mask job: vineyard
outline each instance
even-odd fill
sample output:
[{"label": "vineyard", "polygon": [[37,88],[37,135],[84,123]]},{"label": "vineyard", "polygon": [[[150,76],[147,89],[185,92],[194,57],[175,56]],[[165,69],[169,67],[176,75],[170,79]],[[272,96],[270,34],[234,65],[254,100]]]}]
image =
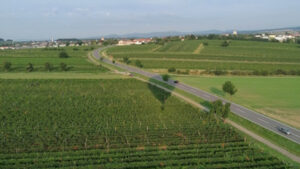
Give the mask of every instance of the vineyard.
[{"label": "vineyard", "polygon": [[289,168],[285,163],[247,143],[237,132],[214,115],[203,112],[181,101],[162,90],[146,83],[131,79],[114,79],[110,80],[0,80],[0,168],[101,168],[105,169],[120,168],[126,169],[155,168],[198,168],[213,169],[226,168],[230,169],[247,168],[264,169],[262,168],[282,169]]},{"label": "vineyard", "polygon": [[[61,63],[65,63],[67,67],[68,71],[77,72],[104,72],[108,70],[103,67],[95,66],[90,63],[87,58],[88,52],[94,51],[94,47],[66,47],[64,48],[55,48],[33,49],[7,50],[0,51],[0,72],[4,72],[3,63],[7,62],[11,63],[11,68],[6,72],[26,72],[26,68],[29,63],[33,64],[33,72],[41,72],[45,71],[45,64],[48,63],[52,65],[51,72],[61,72],[60,65]],[[67,58],[58,58],[61,52],[67,53],[69,57]]]},{"label": "vineyard", "polygon": [[252,73],[255,72],[268,72],[263,74],[279,74],[300,75],[300,70],[299,66],[300,58],[300,49],[298,44],[288,44],[268,42],[241,41],[233,40],[228,47],[222,47],[222,40],[188,40],[190,41],[178,42],[169,42],[162,45],[155,45],[153,44],[137,46],[130,46],[116,47],[108,49],[107,53],[121,62],[123,57],[128,57],[132,60],[131,64],[134,65],[135,60],[140,60],[144,68],[149,69],[164,69],[166,70],[171,67],[175,67],[177,69],[184,69],[212,71],[214,70],[229,71],[240,71]]}]

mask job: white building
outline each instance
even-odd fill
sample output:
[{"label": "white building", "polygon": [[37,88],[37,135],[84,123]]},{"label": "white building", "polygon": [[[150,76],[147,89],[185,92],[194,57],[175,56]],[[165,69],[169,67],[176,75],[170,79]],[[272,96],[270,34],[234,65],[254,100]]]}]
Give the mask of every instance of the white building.
[{"label": "white building", "polygon": [[131,45],[139,45],[148,43],[152,41],[152,39],[135,39],[133,40],[121,40],[118,42],[118,46]]}]

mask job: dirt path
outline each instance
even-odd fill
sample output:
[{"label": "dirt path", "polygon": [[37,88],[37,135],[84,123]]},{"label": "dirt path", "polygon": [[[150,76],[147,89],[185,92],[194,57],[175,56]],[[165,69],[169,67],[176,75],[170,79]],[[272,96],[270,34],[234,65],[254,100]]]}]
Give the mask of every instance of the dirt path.
[{"label": "dirt path", "polygon": [[[300,157],[297,156],[274,144],[260,136],[251,131],[230,120],[226,120],[227,124],[228,123],[239,130],[255,139],[256,140],[263,143],[268,146],[286,156],[296,162],[300,163]],[[188,103],[193,105],[194,106],[203,110],[208,111],[208,108],[205,107],[201,105],[195,101],[184,96],[178,93],[161,86],[152,82],[150,82],[138,77],[134,77],[137,79],[148,83],[164,90],[171,93],[173,95],[178,97],[182,99]]]},{"label": "dirt path", "polygon": [[201,43],[198,47],[193,53],[194,54],[200,54],[200,53],[204,48],[203,44]]}]

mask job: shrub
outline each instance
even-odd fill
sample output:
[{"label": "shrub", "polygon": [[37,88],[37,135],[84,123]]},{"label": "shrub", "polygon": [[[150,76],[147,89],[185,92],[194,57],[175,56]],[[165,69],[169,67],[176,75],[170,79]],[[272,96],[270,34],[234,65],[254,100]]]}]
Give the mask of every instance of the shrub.
[{"label": "shrub", "polygon": [[260,75],[261,74],[258,70],[254,70],[253,73],[253,75]]},{"label": "shrub", "polygon": [[5,71],[9,71],[10,70],[12,65],[11,62],[4,62],[3,67]]},{"label": "shrub", "polygon": [[176,68],[172,67],[168,69],[168,72],[172,73],[170,72],[176,72]]},{"label": "shrub", "polygon": [[34,69],[34,67],[32,63],[28,63],[27,68],[26,66],[26,70],[29,72],[32,72]]},{"label": "shrub", "polygon": [[223,75],[225,75],[229,72],[220,70],[216,70],[212,72],[214,73],[214,74],[218,76]]},{"label": "shrub", "polygon": [[204,42],[203,44],[204,46],[208,46],[209,45],[208,42]]},{"label": "shrub", "polygon": [[135,63],[136,66],[142,68],[143,68],[142,62],[140,60],[136,60]]},{"label": "shrub", "polygon": [[280,75],[286,75],[287,73],[285,70],[279,69],[275,71],[275,74]]},{"label": "shrub", "polygon": [[230,45],[230,41],[226,40],[220,45],[223,47],[228,47]]},{"label": "shrub", "polygon": [[223,91],[230,94],[230,95],[234,95],[237,91],[236,87],[235,87],[231,81],[226,81],[223,85]]},{"label": "shrub", "polygon": [[62,64],[61,62],[60,67],[62,71],[67,71],[68,69],[67,64],[63,63]]},{"label": "shrub", "polygon": [[113,60],[112,63],[115,64],[115,60]]},{"label": "shrub", "polygon": [[164,81],[168,81],[170,77],[168,74],[164,74],[163,76],[162,74],[162,78]]},{"label": "shrub", "polygon": [[59,57],[60,58],[69,58],[69,56],[66,52],[62,51],[64,52],[60,52]]},{"label": "shrub", "polygon": [[264,71],[261,71],[261,75],[266,76],[270,75],[268,74],[270,73],[266,70],[262,70]]},{"label": "shrub", "polygon": [[124,58],[123,56],[123,62],[127,64],[131,63],[130,62],[129,57],[125,56]]},{"label": "shrub", "polygon": [[45,62],[45,70],[49,72],[53,69],[52,63],[51,65],[48,61],[46,64]]}]

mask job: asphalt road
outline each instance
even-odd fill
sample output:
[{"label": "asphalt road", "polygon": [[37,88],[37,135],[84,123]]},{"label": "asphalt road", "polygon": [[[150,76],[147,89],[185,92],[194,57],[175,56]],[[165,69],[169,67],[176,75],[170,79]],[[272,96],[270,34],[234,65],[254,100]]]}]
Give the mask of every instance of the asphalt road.
[{"label": "asphalt road", "polygon": [[[271,131],[288,139],[299,144],[300,144],[300,130],[294,128],[278,121],[268,117],[249,109],[242,106],[229,101],[204,91],[193,87],[182,83],[180,82],[176,84],[173,80],[169,80],[167,83],[171,86],[172,86],[185,91],[201,98],[208,101],[214,101],[219,99],[227,103],[231,103],[231,111],[237,115]],[[118,63],[112,63],[112,61],[103,57],[103,62],[113,65],[114,65],[127,71],[137,73],[147,77],[152,78],[159,81],[164,82],[159,74],[149,72],[133,67]],[[289,135],[287,135],[283,133],[278,130],[278,127],[283,127],[288,129],[292,133]],[[98,59],[102,58],[101,57],[100,51],[104,49],[105,48],[101,48],[99,49],[94,51],[94,56]]]}]

